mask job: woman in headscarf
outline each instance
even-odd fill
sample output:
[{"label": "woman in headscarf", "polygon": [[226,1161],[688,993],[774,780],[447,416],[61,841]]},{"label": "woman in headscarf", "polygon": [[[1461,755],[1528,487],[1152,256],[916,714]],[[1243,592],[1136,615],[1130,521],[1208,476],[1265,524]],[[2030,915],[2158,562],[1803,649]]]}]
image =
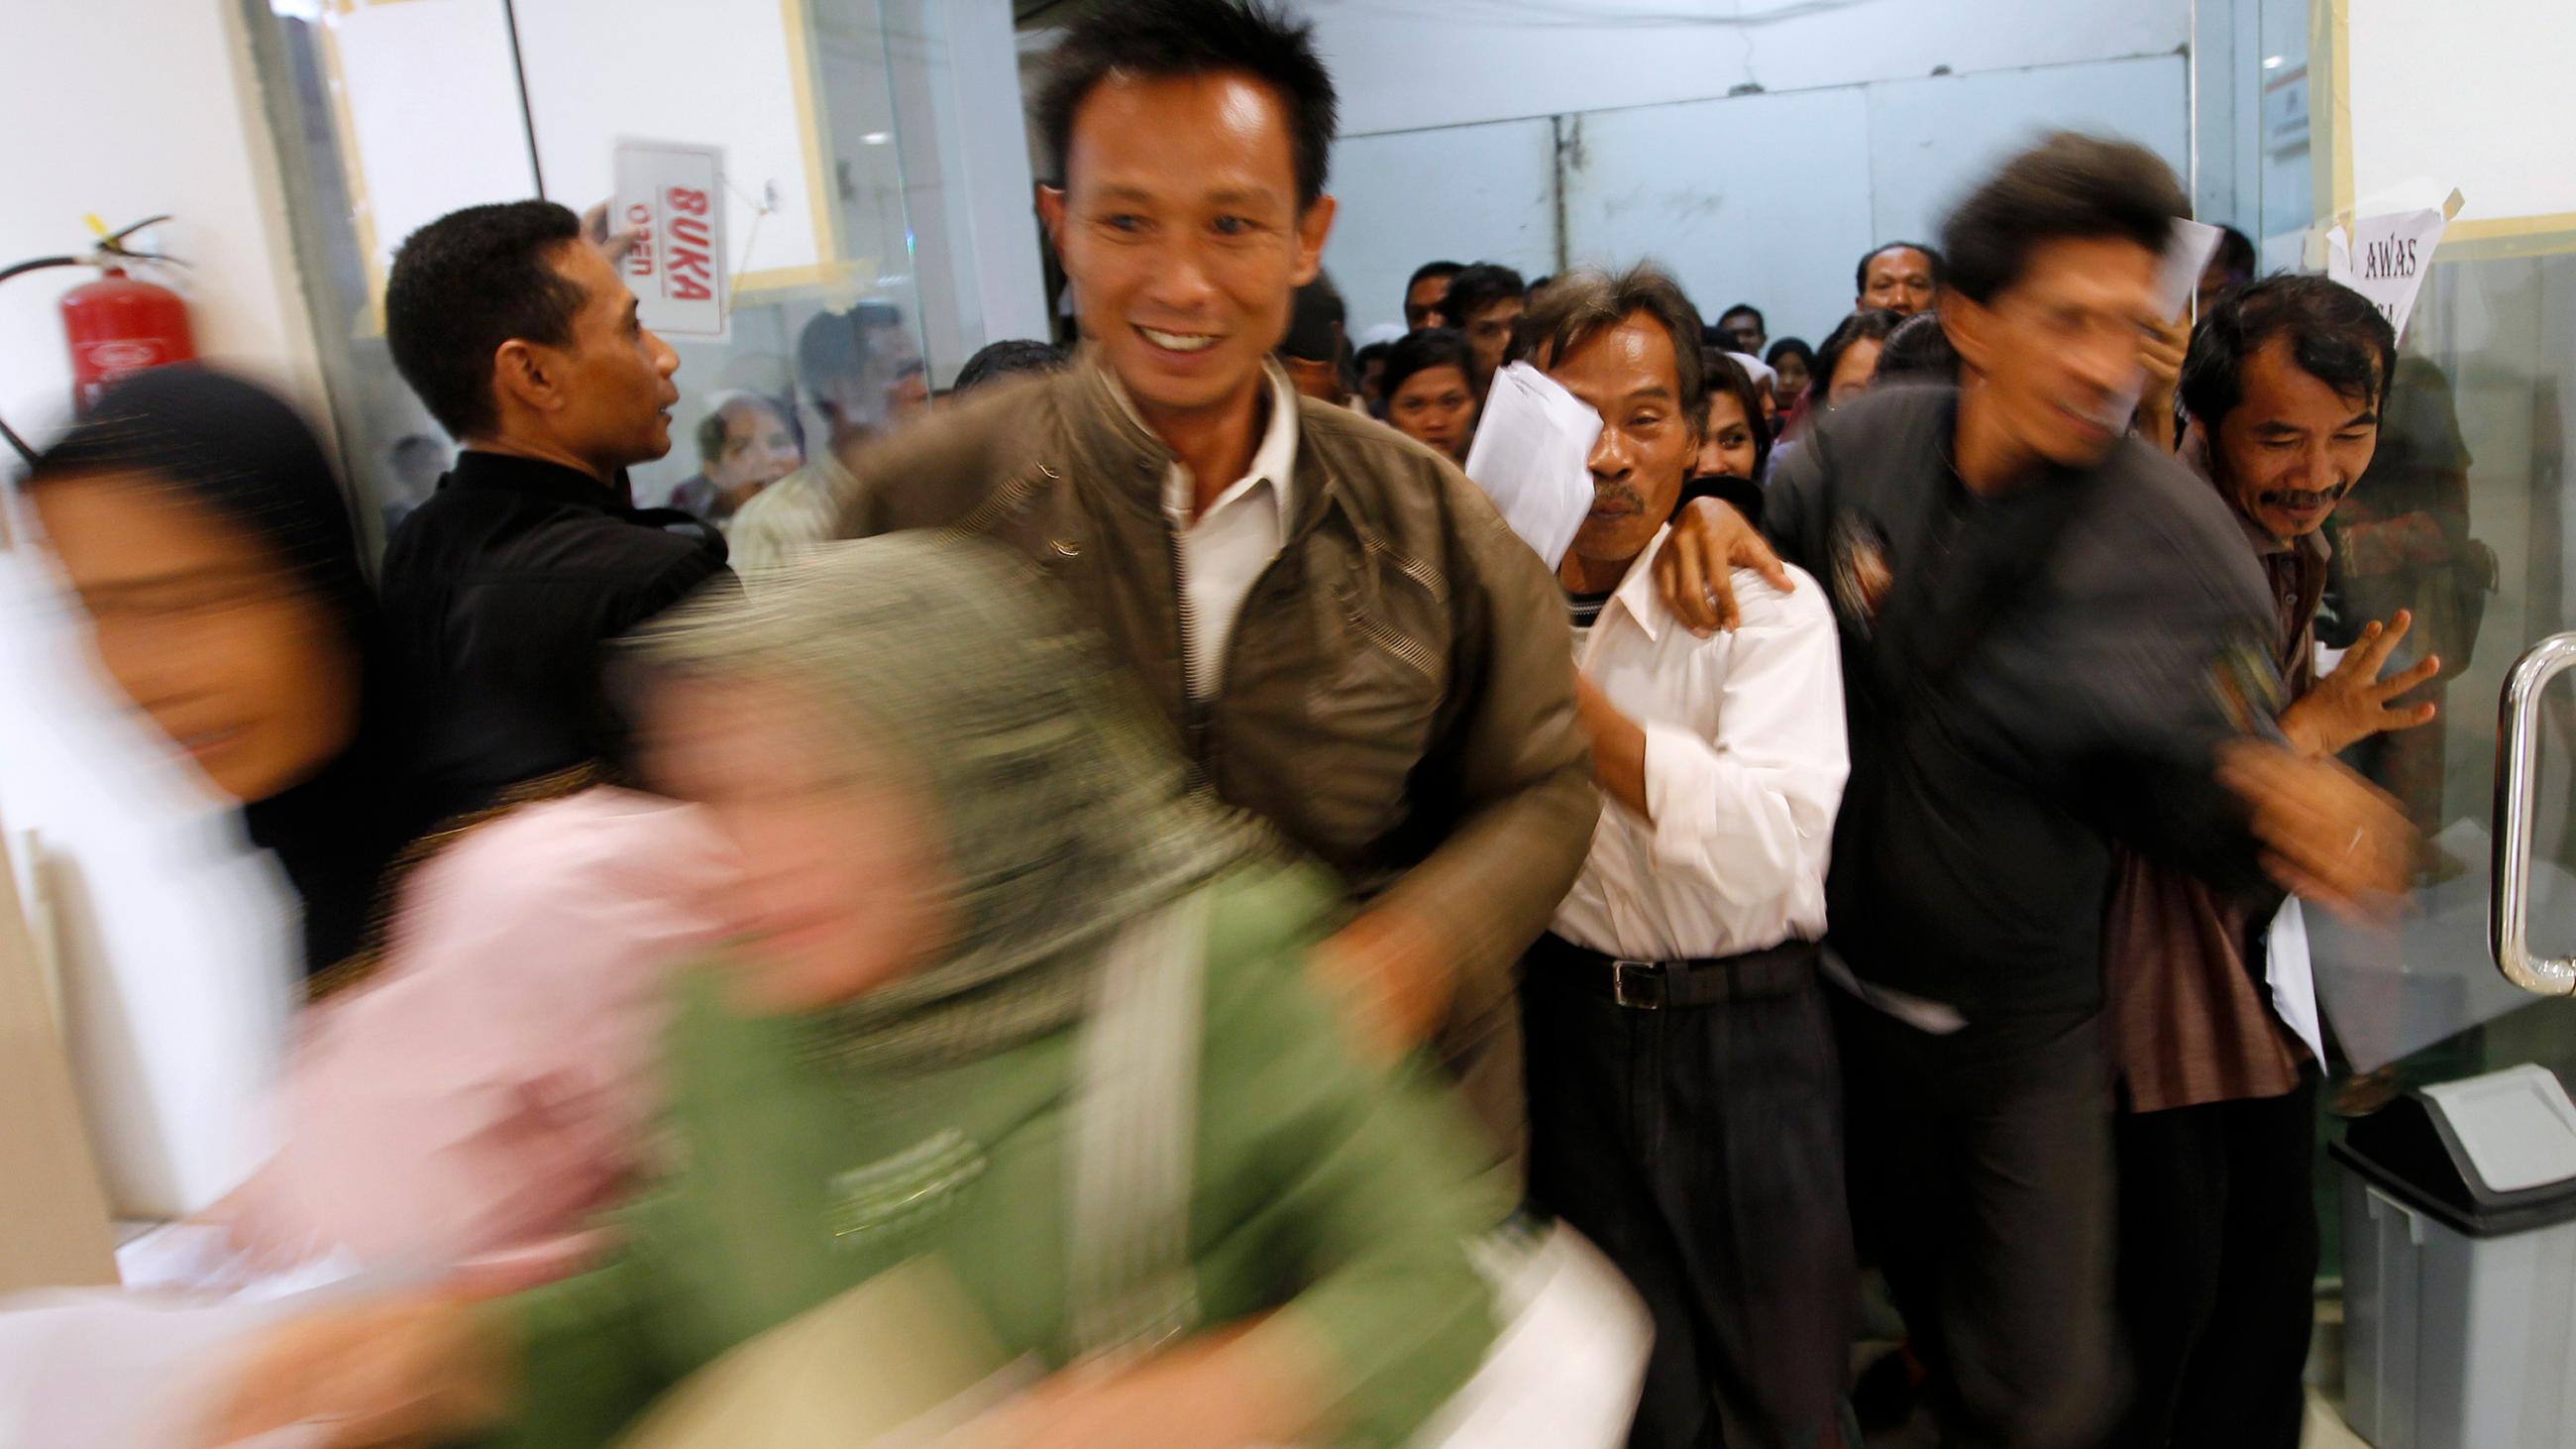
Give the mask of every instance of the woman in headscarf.
[{"label": "woman in headscarf", "polygon": [[384,748],[383,683],[369,668],[375,609],[344,496],[314,434],[291,407],[253,383],[191,366],[149,370],[118,383],[37,462],[27,486],[46,539],[86,612],[97,657],[114,684],[222,795],[239,804],[251,841],[274,851],[303,908],[304,969],[316,975],[358,954],[368,938],[380,873],[413,831],[395,762]]},{"label": "woman in headscarf", "polygon": [[[477,1309],[437,1298],[348,1310],[284,1331],[253,1356],[217,1417],[228,1433],[331,1418],[340,1443],[366,1444],[497,1420],[514,1443],[592,1443],[618,1432],[656,1395],[717,1360],[737,1387],[765,1347],[784,1347],[907,1264],[928,1259],[996,1357],[1058,1371],[987,1429],[995,1442],[1206,1444],[1400,1441],[1468,1378],[1493,1332],[1492,1305],[1464,1244],[1503,1215],[1459,1147],[1472,1132],[1424,1079],[1366,1066],[1303,966],[1336,898],[1326,882],[1278,857],[1265,830],[1198,793],[1037,581],[977,545],[913,535],[840,545],[733,598],[695,605],[642,642],[650,763],[682,795],[702,802],[743,861],[732,952],[684,981],[665,1060],[673,1170],[625,1216],[629,1248],[595,1273]],[[787,1398],[845,1393],[854,1354],[807,1359]],[[941,1336],[917,1315],[902,1319],[908,1342]]]},{"label": "woman in headscarf", "polygon": [[729,859],[690,809],[606,786],[421,841],[381,736],[383,685],[368,656],[374,610],[344,498],[313,432],[290,406],[255,384],[216,372],[175,366],[122,381],[42,457],[28,486],[45,536],[87,615],[97,656],[118,689],[242,811],[251,840],[275,851],[302,904],[308,991],[319,998],[300,1020],[275,1100],[275,1150],[246,1186],[213,1210],[258,1257],[279,1265],[337,1249],[363,1260],[513,1254],[505,1282],[558,1272],[575,1260],[573,1231],[622,1189],[645,1107],[639,1079],[658,1030],[659,967],[699,950],[714,924],[703,894],[725,878]]}]

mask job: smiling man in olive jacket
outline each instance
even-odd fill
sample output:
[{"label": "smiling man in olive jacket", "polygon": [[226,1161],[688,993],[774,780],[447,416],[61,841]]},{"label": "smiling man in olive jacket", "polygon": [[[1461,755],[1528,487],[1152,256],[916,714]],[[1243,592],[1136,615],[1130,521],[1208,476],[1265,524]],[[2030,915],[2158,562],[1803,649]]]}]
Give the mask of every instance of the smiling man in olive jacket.
[{"label": "smiling man in olive jacket", "polygon": [[1040,208],[1078,297],[1084,347],[1067,371],[1005,386],[851,457],[843,533],[946,527],[988,537],[1056,576],[1141,682],[1201,785],[1257,814],[1343,875],[1357,910],[1315,959],[1362,1031],[1391,1052],[1428,1042],[1514,1156],[1523,1130],[1512,962],[1543,928],[1583,861],[1598,808],[1574,714],[1570,634],[1548,570],[1456,468],[1380,424],[1299,397],[1269,357],[1288,325],[1293,290],[1314,277],[1335,206],[1322,189],[1334,92],[1305,30],[1252,0],[1115,6],[1076,26],[1060,49],[1038,118],[1063,162],[1063,187],[1044,190]]}]

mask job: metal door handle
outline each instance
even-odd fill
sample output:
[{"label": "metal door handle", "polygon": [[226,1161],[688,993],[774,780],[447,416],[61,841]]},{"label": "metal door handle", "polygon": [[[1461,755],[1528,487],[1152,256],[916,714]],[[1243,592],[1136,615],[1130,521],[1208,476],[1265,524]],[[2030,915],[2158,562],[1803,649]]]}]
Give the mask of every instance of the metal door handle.
[{"label": "metal door handle", "polygon": [[2539,740],[2535,726],[2542,691],[2554,677],[2576,665],[2576,631],[2544,638],[2521,656],[2508,675],[2500,694],[2490,930],[2491,949],[2502,974],[2526,991],[2553,996],[2576,994],[2576,959],[2534,955],[2528,936]]}]

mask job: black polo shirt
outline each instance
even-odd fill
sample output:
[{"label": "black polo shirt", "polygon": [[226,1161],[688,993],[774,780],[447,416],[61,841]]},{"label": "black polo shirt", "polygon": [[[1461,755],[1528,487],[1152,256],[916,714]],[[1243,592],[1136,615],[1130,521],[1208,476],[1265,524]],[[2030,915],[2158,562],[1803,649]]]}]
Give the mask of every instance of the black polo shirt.
[{"label": "black polo shirt", "polygon": [[1998,496],[1972,494],[1951,463],[1958,394],[1947,388],[1895,387],[1834,412],[1783,464],[1767,492],[1765,525],[1777,548],[1829,590],[1841,633],[1852,761],[1829,874],[1830,944],[1861,979],[1955,1007],[1968,1016],[2092,1009],[2100,1003],[2100,935],[2113,839],[2216,881],[2251,882],[2255,856],[2238,804],[2212,778],[2215,747],[2242,733],[2268,731],[2278,707],[2271,598],[2223,502],[2171,458],[2130,437],[2090,469],[2049,468]]},{"label": "black polo shirt", "polygon": [[407,517],[386,548],[382,589],[389,656],[426,812],[434,820],[485,807],[512,785],[589,761],[623,763],[624,732],[601,690],[603,647],[727,571],[720,539],[666,531],[625,503],[623,490],[572,468],[513,456],[467,450],[430,499]]}]

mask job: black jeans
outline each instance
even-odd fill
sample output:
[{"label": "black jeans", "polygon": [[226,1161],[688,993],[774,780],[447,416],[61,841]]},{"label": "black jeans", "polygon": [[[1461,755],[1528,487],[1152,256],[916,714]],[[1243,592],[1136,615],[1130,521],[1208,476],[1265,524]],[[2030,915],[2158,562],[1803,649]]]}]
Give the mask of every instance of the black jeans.
[{"label": "black jeans", "polygon": [[1836,991],[1848,1096],[1854,1212],[1863,1238],[1880,1262],[1917,1354],[1927,1364],[1945,1446],[1981,1449],[2097,1449],[2114,1416],[2111,1097],[2095,1012],[2038,1014],[1978,1021],[1947,1037],[1920,1031]]},{"label": "black jeans", "polygon": [[2302,1374],[2310,1343],[2319,1240],[2313,1193],[2317,1087],[2311,1074],[2297,1090],[2282,1096],[2121,1115],[2116,1128],[2120,1175],[2120,1287],[2122,1316],[2137,1377],[2136,1392],[2115,1444],[2125,1449],[2220,1446],[2230,1449],[2297,1449],[2306,1412]]},{"label": "black jeans", "polygon": [[1829,1015],[1815,977],[1788,994],[1681,1008],[1626,1008],[1585,988],[1562,960],[1532,960],[1523,983],[1533,1201],[1586,1235],[1620,1268],[1650,1307],[1656,1334],[1631,1444],[1646,1449],[1812,1447],[1835,1425],[1847,1368],[1854,1272],[1843,1177],[1840,1098]]}]

